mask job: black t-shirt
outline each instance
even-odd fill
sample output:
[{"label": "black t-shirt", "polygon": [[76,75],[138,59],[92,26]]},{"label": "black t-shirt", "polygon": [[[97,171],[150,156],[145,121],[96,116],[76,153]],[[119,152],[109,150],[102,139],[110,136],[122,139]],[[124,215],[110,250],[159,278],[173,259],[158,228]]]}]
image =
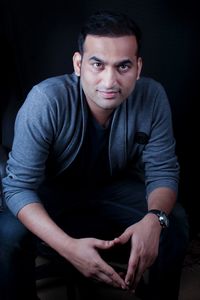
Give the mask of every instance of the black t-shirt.
[{"label": "black t-shirt", "polygon": [[69,186],[83,187],[87,187],[92,184],[94,186],[99,185],[107,181],[110,177],[109,159],[108,152],[108,145],[110,129],[111,120],[106,128],[101,126],[93,117],[91,114],[89,114],[85,137],[81,148],[75,159],[69,167],[60,175],[58,179],[61,184],[61,181]]}]

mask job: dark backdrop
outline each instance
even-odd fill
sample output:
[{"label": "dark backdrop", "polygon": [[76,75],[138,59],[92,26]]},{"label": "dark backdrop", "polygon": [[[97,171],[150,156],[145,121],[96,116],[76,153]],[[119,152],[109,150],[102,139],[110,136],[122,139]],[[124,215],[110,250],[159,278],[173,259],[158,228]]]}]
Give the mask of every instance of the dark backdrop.
[{"label": "dark backdrop", "polygon": [[1,22],[0,33],[1,43],[0,50],[1,84],[0,88],[1,106],[1,114],[3,113],[11,97],[15,96],[17,101],[24,99],[27,93],[34,84],[50,76],[61,74],[67,72],[72,72],[72,63],[71,56],[77,48],[76,40],[82,21],[95,10],[104,8],[124,12],[132,16],[141,27],[143,34],[143,43],[142,54],[144,63],[143,75],[152,77],[160,81],[164,86],[169,97],[173,115],[175,136],[177,141],[177,152],[181,167],[180,198],[189,215],[192,233],[200,229],[200,221],[198,209],[199,200],[197,187],[198,169],[198,145],[199,135],[197,131],[197,103],[199,96],[199,59],[200,51],[197,1],[151,0],[82,0],[76,1],[58,0],[54,1],[40,0],[35,0],[22,1],[6,0],[0,2],[0,18]]}]

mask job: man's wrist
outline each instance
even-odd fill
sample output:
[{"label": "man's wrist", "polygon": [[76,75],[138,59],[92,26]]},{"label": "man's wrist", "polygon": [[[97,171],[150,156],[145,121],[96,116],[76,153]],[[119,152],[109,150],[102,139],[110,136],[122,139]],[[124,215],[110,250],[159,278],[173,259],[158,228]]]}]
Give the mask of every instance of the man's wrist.
[{"label": "man's wrist", "polygon": [[161,227],[164,228],[168,228],[169,226],[169,220],[167,215],[164,211],[156,209],[150,209],[148,212],[148,213],[156,215],[158,217],[158,221],[159,221]]}]

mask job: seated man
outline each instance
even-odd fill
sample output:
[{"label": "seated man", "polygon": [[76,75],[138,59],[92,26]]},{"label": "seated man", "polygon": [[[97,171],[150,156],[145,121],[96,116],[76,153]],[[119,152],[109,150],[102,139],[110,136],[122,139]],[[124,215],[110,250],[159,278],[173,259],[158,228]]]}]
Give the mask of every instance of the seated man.
[{"label": "seated man", "polygon": [[[37,237],[42,240],[83,275],[120,289],[135,291],[145,271],[149,268],[148,299],[178,299],[180,275],[188,239],[187,220],[183,209],[177,203],[179,169],[175,149],[170,107],[164,88],[153,79],[141,77],[142,61],[140,54],[141,32],[133,20],[122,14],[103,11],[92,15],[82,29],[78,40],[79,50],[73,57],[74,73],[50,78],[34,86],[29,93],[16,118],[14,142],[7,164],[7,175],[3,180],[4,194],[7,208],[0,216],[0,292],[4,300],[37,299],[34,273]],[[109,257],[113,257],[119,262],[127,262],[127,270],[123,275],[109,264]]]}]

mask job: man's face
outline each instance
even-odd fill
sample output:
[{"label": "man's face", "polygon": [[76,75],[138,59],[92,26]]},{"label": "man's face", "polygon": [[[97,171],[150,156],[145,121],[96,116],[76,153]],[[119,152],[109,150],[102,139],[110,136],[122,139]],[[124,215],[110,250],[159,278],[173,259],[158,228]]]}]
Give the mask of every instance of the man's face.
[{"label": "man's face", "polygon": [[135,36],[111,37],[103,37],[88,35],[86,38],[84,45],[84,52],[82,58],[79,52],[75,52],[73,59],[75,72],[80,78],[83,90],[90,108],[94,114],[103,113],[107,111],[111,112],[125,100],[134,89],[136,81],[139,77],[142,65],[141,58],[137,58],[137,44]]}]

